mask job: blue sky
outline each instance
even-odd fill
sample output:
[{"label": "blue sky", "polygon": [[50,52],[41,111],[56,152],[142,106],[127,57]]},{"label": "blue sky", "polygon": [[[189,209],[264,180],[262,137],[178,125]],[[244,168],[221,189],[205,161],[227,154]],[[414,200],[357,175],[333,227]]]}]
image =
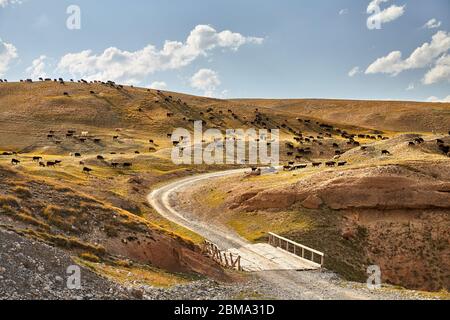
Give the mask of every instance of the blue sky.
[{"label": "blue sky", "polygon": [[[152,85],[174,91],[219,97],[384,99],[432,101],[450,99],[450,2],[446,0],[322,0],[308,1],[230,0],[224,1],[198,0],[194,1],[178,0],[165,1],[131,0],[127,2],[115,0],[57,0],[0,0],[0,77],[12,80],[39,76],[112,80],[148,87]],[[66,11],[71,4],[80,7],[81,29],[67,29],[66,23],[69,16]],[[366,23],[376,13],[381,29],[370,29]],[[369,5],[376,5],[379,11],[367,13]],[[165,41],[174,41],[164,48]]]}]

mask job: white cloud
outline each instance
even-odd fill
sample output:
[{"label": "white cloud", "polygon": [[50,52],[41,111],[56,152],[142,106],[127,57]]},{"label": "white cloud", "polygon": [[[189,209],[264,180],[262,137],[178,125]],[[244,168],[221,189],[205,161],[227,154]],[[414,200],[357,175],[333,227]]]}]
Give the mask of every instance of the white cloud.
[{"label": "white cloud", "polygon": [[349,13],[349,9],[345,8],[346,9],[342,9],[339,11],[339,15],[345,15]]},{"label": "white cloud", "polygon": [[348,76],[350,77],[353,77],[361,72],[359,67],[357,66],[353,68],[348,72]]},{"label": "white cloud", "polygon": [[0,76],[3,76],[8,69],[11,62],[18,57],[17,50],[15,46],[11,44],[4,42],[0,38]]},{"label": "white cloud", "polygon": [[434,18],[430,19],[423,27],[424,28],[433,29],[438,28],[440,27],[442,23]]},{"label": "white cloud", "polygon": [[167,88],[167,86],[166,82],[160,81],[156,81],[150,84],[150,86],[151,89],[159,90],[163,90]]},{"label": "white cloud", "polygon": [[45,71],[46,67],[46,62],[47,58],[45,55],[41,55],[40,57],[34,60],[33,61],[31,66],[26,69],[27,74],[33,79],[41,77],[43,78],[47,77],[47,75]]},{"label": "white cloud", "polygon": [[434,67],[427,72],[422,80],[424,84],[428,85],[443,81],[449,81],[450,83],[450,55],[446,54],[439,58],[436,62]]},{"label": "white cloud", "polygon": [[439,31],[432,37],[432,41],[429,43],[425,43],[420,47],[419,47],[406,59],[402,59],[402,53],[399,51],[393,51],[386,56],[380,58],[375,61],[366,69],[365,73],[368,74],[384,73],[394,75],[394,76],[406,70],[425,68],[431,64],[440,56],[450,49],[450,33],[443,31]]},{"label": "white cloud", "polygon": [[378,24],[381,29],[381,25],[395,20],[402,16],[405,12],[405,6],[392,5],[387,8],[382,10],[381,7],[382,4],[391,1],[389,0],[372,0],[369,4],[367,8],[367,14],[371,15],[367,21],[367,25]]},{"label": "white cloud", "polygon": [[16,4],[20,4],[23,2],[19,0],[0,0],[0,7],[4,7],[3,8],[7,6],[7,5]]},{"label": "white cloud", "polygon": [[141,80],[146,76],[155,72],[160,71],[178,69],[188,65],[201,56],[207,56],[209,52],[216,48],[230,49],[235,51],[245,44],[259,44],[263,43],[264,39],[255,37],[247,37],[238,33],[234,33],[228,30],[218,32],[210,26],[206,25],[197,25],[190,33],[185,42],[171,41],[166,41],[162,49],[158,49],[154,46],[150,44],[142,49],[133,52],[121,50],[114,47],[110,47],[100,54],[94,54],[91,50],[87,50],[80,52],[67,54],[61,58],[57,70],[60,72],[66,72],[74,76],[84,77],[88,80],[98,79],[99,80],[106,80],[125,81],[129,79],[137,80]]},{"label": "white cloud", "polygon": [[435,102],[444,103],[450,103],[450,95],[442,99],[440,99],[434,96],[429,97],[427,100],[429,102],[433,102],[437,103]]},{"label": "white cloud", "polygon": [[210,69],[201,69],[191,77],[190,82],[191,86],[196,89],[202,90],[204,91],[204,95],[209,97],[213,97],[216,89],[221,83],[218,73]]}]

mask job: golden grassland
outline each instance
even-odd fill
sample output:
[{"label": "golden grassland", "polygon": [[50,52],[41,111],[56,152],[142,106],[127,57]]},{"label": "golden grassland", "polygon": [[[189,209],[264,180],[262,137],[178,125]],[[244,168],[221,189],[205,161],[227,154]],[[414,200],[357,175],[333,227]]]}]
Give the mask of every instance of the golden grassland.
[{"label": "golden grassland", "polygon": [[[325,123],[350,133],[381,134],[390,140],[381,141],[363,138],[356,139],[362,145],[371,145],[371,151],[364,153],[354,146],[345,146],[346,139],[334,131],[332,137],[324,141],[323,154],[314,151],[313,155],[301,158],[300,162],[325,161],[335,156],[331,142],[338,143],[344,153],[340,158],[348,162],[348,166],[339,170],[347,170],[367,166],[381,166],[394,163],[414,167],[416,161],[443,161],[448,158],[437,152],[435,146],[407,147],[412,136],[420,134],[429,139],[440,137],[450,129],[450,104],[374,101],[315,100],[219,100],[125,86],[121,90],[100,84],[59,83],[0,83],[0,153],[14,151],[19,153],[12,156],[0,156],[0,174],[5,171],[0,192],[0,222],[5,226],[23,235],[74,251],[79,255],[85,264],[103,274],[125,281],[129,272],[143,280],[163,286],[186,280],[182,276],[167,274],[162,270],[113,265],[106,249],[84,234],[85,224],[99,222],[109,238],[119,237],[124,232],[157,232],[178,240],[184,247],[202,243],[202,237],[161,217],[146,201],[146,196],[151,190],[172,180],[199,173],[236,168],[224,165],[208,166],[174,165],[170,159],[171,142],[167,135],[179,127],[193,130],[192,120],[203,120],[206,128],[264,128],[262,124],[253,122],[256,114],[261,115],[267,128],[281,128],[281,163],[294,160],[286,154],[285,142],[292,142],[297,147],[318,147],[311,144],[300,145],[294,141],[294,135],[282,126],[287,126],[303,132],[305,136],[315,135],[322,130],[318,124]],[[212,187],[202,194],[202,204],[210,210],[225,210],[224,223],[251,241],[262,240],[268,231],[290,235],[321,233],[310,242],[315,244],[326,230],[321,223],[334,223],[335,214],[298,210],[238,214],[225,208],[232,195],[223,188]],[[255,188],[276,189],[288,186],[319,172],[338,170],[323,168],[248,177],[238,182]],[[335,260],[336,268],[350,274],[350,262],[341,257]],[[40,155],[44,162],[60,160],[61,164],[55,167],[41,167],[32,159]],[[343,250],[344,254],[360,255],[362,246]],[[384,148],[392,151],[393,157],[383,157],[379,154]],[[79,139],[82,131],[88,132],[88,140],[82,143]],[[12,167],[10,163],[12,158],[20,159],[20,165]],[[76,131],[75,137],[65,137],[68,130]],[[84,166],[93,169],[91,174],[82,173]],[[131,168],[122,168],[124,162],[133,163]],[[75,152],[82,154],[79,158],[71,156]],[[117,168],[112,167],[111,163],[119,163]],[[53,138],[46,137],[53,130]],[[310,121],[301,123],[297,118]]]}]

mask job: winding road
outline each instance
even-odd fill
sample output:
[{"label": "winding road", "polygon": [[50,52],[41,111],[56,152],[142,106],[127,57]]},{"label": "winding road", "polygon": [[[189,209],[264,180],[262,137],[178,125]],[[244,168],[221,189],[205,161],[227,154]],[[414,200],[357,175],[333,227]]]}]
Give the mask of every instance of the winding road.
[{"label": "winding road", "polygon": [[[254,263],[261,267],[252,269],[259,278],[269,283],[273,288],[273,296],[284,299],[292,299],[296,300],[303,299],[386,299],[397,298],[384,294],[375,294],[363,286],[345,282],[337,277],[334,273],[323,270],[311,270],[315,268],[289,267],[294,261],[286,261],[280,264],[278,258],[272,256],[273,251],[268,254],[257,245],[253,245],[232,231],[224,228],[223,226],[211,225],[211,222],[201,220],[190,212],[184,212],[176,207],[177,199],[177,194],[189,189],[189,187],[198,183],[227,176],[237,175],[248,173],[249,169],[237,169],[188,177],[171,183],[153,191],[148,196],[148,201],[163,217],[196,233],[216,244],[223,250],[237,250],[249,267]],[[283,256],[283,261],[287,258]],[[299,269],[304,271],[297,271]]]}]

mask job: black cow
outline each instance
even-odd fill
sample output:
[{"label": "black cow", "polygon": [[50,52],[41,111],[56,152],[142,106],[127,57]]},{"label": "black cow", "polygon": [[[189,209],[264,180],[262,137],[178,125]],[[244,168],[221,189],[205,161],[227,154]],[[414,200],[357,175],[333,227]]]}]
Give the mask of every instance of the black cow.
[{"label": "black cow", "polygon": [[90,174],[93,170],[91,168],[85,167],[83,169],[83,173]]}]

